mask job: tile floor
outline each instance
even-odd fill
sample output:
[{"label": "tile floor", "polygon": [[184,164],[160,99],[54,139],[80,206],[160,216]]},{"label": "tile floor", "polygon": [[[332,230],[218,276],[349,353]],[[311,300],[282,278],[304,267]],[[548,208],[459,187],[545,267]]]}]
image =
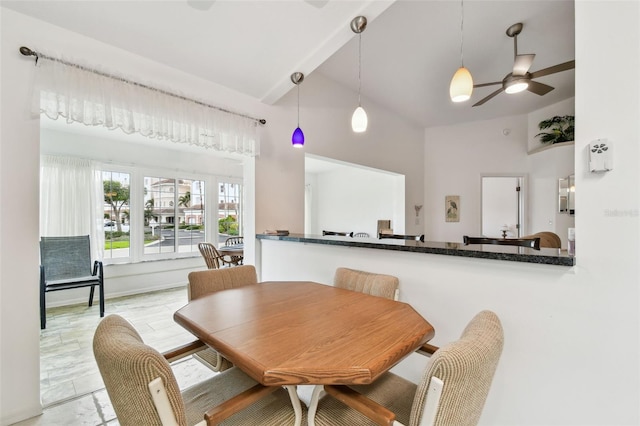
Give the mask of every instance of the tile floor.
[{"label": "tile floor", "polygon": [[[50,425],[118,425],[93,356],[92,341],[95,329],[100,320],[97,303],[92,308],[82,305],[47,309],[47,328],[41,331],[41,398],[44,409],[43,415],[15,424],[21,426]],[[106,314],[118,313],[132,323],[145,342],[161,352],[193,340],[193,336],[174,322],[172,316],[175,311],[187,303],[186,286],[173,289],[132,296],[106,300]],[[173,364],[178,383],[183,388],[211,376],[213,372],[195,359],[188,357]]]}]

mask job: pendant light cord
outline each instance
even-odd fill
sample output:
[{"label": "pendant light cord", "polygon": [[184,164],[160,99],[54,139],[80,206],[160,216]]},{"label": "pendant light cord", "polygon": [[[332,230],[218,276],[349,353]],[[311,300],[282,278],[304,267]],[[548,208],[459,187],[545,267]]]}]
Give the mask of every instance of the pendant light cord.
[{"label": "pendant light cord", "polygon": [[464,0],[461,0],[461,44],[460,48],[461,62],[461,66],[464,67],[463,53],[464,35]]},{"label": "pendant light cord", "polygon": [[300,104],[299,99],[299,84],[296,84],[297,88],[297,115],[298,119],[297,120],[297,127],[299,128],[299,109]]},{"label": "pendant light cord", "polygon": [[358,77],[359,82],[358,99],[359,106],[361,106],[361,39],[362,35],[363,34],[359,33],[359,57],[358,55],[359,61],[358,59],[359,64]]}]

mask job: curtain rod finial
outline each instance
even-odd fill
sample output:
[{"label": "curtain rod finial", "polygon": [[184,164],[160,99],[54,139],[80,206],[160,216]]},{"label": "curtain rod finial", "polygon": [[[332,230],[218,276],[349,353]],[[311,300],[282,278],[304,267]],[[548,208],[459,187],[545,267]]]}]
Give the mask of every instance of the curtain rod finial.
[{"label": "curtain rod finial", "polygon": [[37,56],[35,52],[31,49],[27,47],[23,46],[19,48],[20,53],[25,56]]}]

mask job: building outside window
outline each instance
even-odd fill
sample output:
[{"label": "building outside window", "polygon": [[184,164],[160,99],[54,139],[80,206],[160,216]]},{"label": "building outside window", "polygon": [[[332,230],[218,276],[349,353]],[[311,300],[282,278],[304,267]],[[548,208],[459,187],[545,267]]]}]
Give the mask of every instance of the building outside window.
[{"label": "building outside window", "polygon": [[144,254],[181,253],[198,252],[198,243],[205,240],[205,182],[201,180],[181,179],[144,176],[144,229],[145,235]]},{"label": "building outside window", "polygon": [[243,236],[242,209],[242,185],[238,183],[220,181],[218,197],[219,202],[218,207],[218,229],[220,245],[224,245],[226,238],[233,236]]}]

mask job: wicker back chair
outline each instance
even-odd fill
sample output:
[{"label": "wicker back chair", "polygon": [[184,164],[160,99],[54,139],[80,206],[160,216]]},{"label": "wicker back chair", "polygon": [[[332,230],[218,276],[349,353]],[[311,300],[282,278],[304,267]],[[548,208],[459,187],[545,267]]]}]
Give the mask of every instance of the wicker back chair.
[{"label": "wicker back chair", "polygon": [[340,267],[336,269],[334,280],[334,286],[337,287],[394,300],[397,300],[397,292],[399,284],[399,279],[394,276],[367,272],[363,271]]},{"label": "wicker back chair", "polygon": [[207,265],[208,269],[219,269],[223,263],[222,260],[223,256],[219,253],[217,249],[212,243],[203,242],[198,244],[199,250]]},{"label": "wicker back chair", "polygon": [[[387,373],[370,385],[346,386],[325,385],[325,391],[331,396],[320,400],[315,416],[315,425],[322,426],[342,424],[353,426],[376,424],[458,426],[470,426],[478,424],[503,347],[503,331],[499,318],[491,311],[481,311],[469,322],[460,339],[440,348],[425,344],[425,351],[432,355],[420,381],[417,385],[391,373]],[[310,415],[316,410],[312,407]]]},{"label": "wicker back chair", "polygon": [[370,237],[369,233],[363,232],[356,232],[351,235],[355,238],[368,238]]},{"label": "wicker back chair", "polygon": [[[216,424],[232,425],[263,424],[273,425],[294,424],[297,416],[291,398],[283,388],[262,386],[235,367],[230,369],[181,392],[168,360],[188,355],[193,346],[202,343],[198,342],[163,355],[144,343],[132,325],[118,315],[110,315],[102,320],[95,332],[93,343],[94,355],[120,425],[127,426],[197,425]],[[302,415],[298,400],[298,418]]]},{"label": "wicker back chair", "polygon": [[[226,268],[214,270],[199,271],[195,271],[188,274],[188,300],[194,300],[214,292],[226,289],[234,288],[246,285],[257,284],[257,274],[254,265],[242,265],[232,268]],[[214,371],[223,371],[233,366],[232,362],[221,356],[215,349],[207,348],[194,354],[193,356]]]},{"label": "wicker back chair", "polygon": [[91,263],[90,244],[90,238],[88,234],[81,236],[47,237],[40,237],[40,308],[41,330],[46,328],[46,302],[45,293],[50,292],[85,287],[90,287],[88,306],[92,306],[95,286],[99,291],[100,317],[104,316],[105,307],[104,296],[103,262],[97,260]]}]

